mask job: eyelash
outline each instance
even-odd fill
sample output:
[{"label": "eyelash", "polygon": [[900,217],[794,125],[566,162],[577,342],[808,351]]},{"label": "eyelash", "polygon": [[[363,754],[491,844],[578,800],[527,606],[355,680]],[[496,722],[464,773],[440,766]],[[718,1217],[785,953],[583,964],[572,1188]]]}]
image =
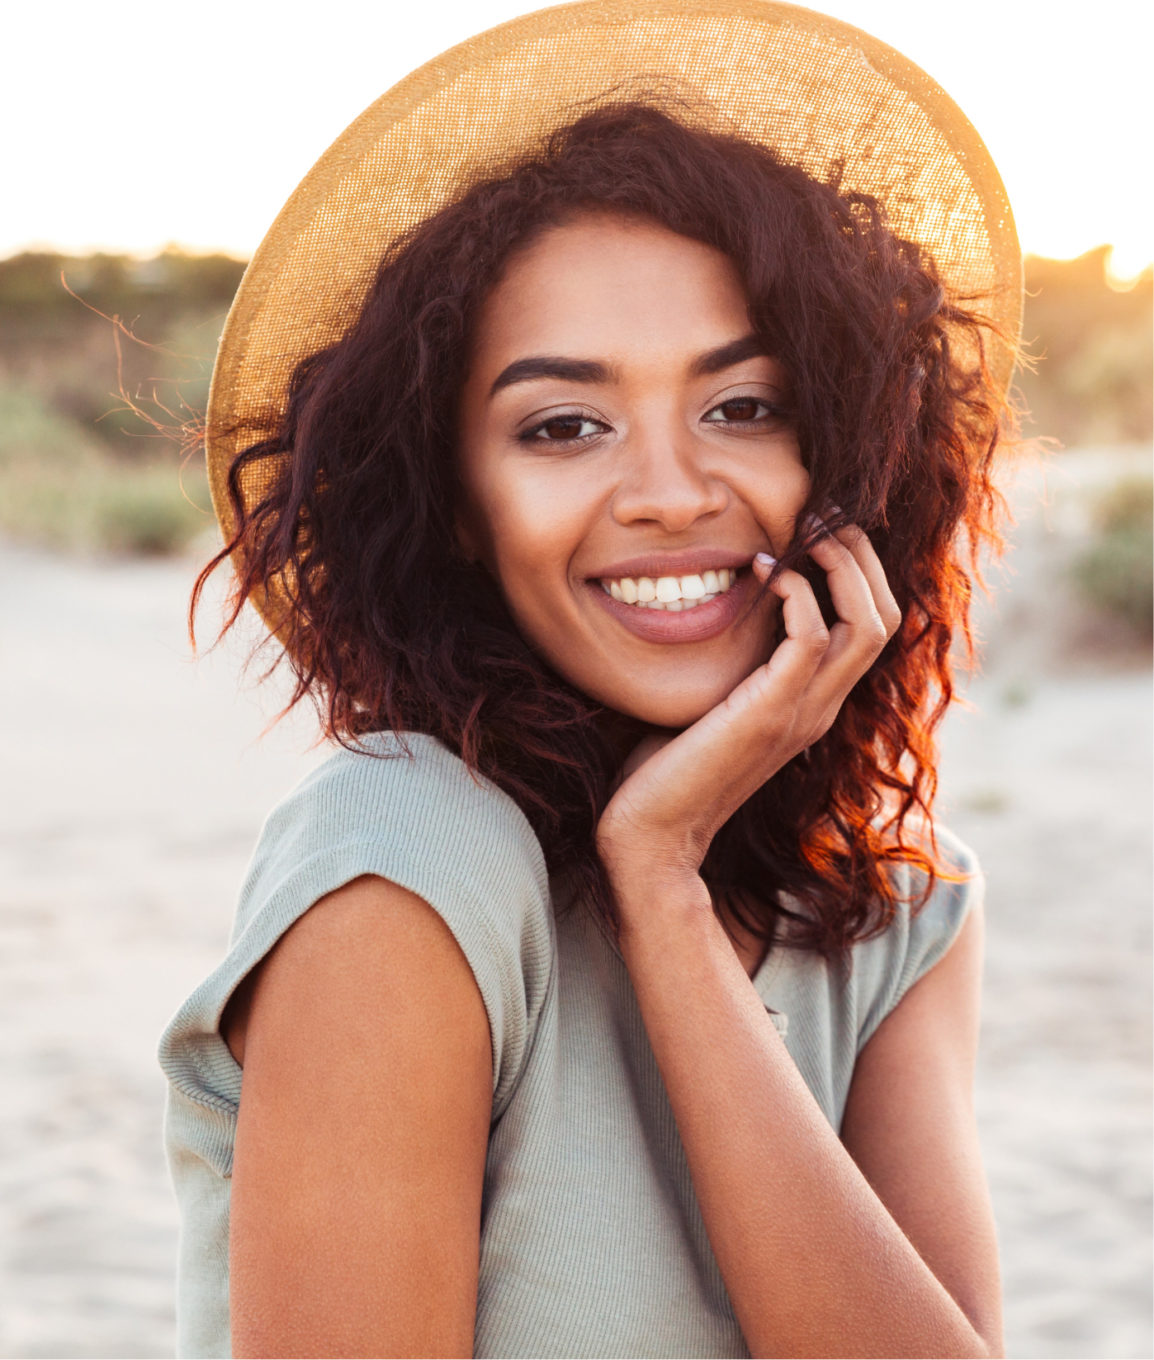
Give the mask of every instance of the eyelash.
[{"label": "eyelash", "polygon": [[[586,411],[575,410],[555,414],[522,432],[518,437],[519,442],[526,443],[534,442],[551,444],[555,447],[573,447],[597,435],[580,435],[565,439],[544,439],[537,436],[550,425],[557,423],[587,422],[599,425],[605,424]],[[783,407],[774,404],[761,397],[739,395],[727,399],[709,410],[703,419],[726,406],[752,402],[757,407],[763,408],[766,414],[746,420],[734,421],[719,420],[706,422],[712,424],[752,427],[761,425],[769,421],[785,418],[788,414]]]}]

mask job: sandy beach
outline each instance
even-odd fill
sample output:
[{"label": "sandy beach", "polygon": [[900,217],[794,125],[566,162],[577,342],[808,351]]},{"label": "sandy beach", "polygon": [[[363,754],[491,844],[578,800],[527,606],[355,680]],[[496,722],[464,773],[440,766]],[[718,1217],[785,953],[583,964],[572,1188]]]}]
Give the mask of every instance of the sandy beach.
[{"label": "sandy beach", "polygon": [[[0,1355],[42,1357],[171,1355],[175,1212],[161,1152],[162,1080],[154,1058],[157,1035],[179,1000],[220,957],[237,887],[264,814],[319,758],[307,713],[261,734],[278,706],[269,693],[237,691],[242,641],[192,662],[182,617],[195,566],[191,559],[150,563],[72,561],[0,544],[0,751],[6,783],[0,831],[0,1079],[6,1094],[0,1128]],[[1148,462],[1148,454],[1084,453],[1023,469],[1012,494],[1020,518],[1012,569],[981,614],[989,660],[944,731],[942,817],[979,852],[988,876],[988,959],[978,1109],[1002,1252],[1010,1357],[1142,1357],[1151,1355],[1151,677],[1148,658],[1119,650],[1072,606],[1065,565],[1085,532],[1086,489]]]}]

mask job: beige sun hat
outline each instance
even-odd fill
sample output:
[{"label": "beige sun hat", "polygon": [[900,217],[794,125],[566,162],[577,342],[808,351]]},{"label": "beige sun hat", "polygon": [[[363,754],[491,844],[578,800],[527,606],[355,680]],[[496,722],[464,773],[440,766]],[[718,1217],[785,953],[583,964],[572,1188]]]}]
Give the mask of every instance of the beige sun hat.
[{"label": "beige sun hat", "polygon": [[[278,425],[293,369],[301,359],[339,339],[359,311],[385,248],[397,235],[454,199],[468,183],[498,170],[591,105],[637,83],[686,91],[731,131],[770,146],[820,179],[840,164],[843,189],[874,194],[885,206],[895,231],[927,248],[948,288],[977,301],[997,329],[987,363],[1004,388],[1009,382],[1021,320],[1021,257],[1012,214],[999,174],[975,129],[944,91],[919,68],[890,47],[849,25],[801,7],[764,0],[582,0],[534,12],[475,36],[422,66],[378,99],[325,152],[291,196],[251,260],[229,314],[213,374],[207,422],[207,460],[213,499],[227,541],[235,527],[225,479],[238,452]],[[258,496],[273,471],[263,459],[243,488],[246,498]]]}]

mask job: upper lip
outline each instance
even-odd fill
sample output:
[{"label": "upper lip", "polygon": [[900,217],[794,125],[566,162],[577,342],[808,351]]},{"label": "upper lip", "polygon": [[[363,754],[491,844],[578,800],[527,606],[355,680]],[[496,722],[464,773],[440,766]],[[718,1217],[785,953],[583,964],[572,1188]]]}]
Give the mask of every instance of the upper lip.
[{"label": "upper lip", "polygon": [[661,577],[679,577],[703,572],[712,569],[748,567],[757,550],[737,550],[722,548],[698,547],[671,552],[641,555],[615,563],[591,574],[587,579],[606,580],[647,577],[654,579]]}]

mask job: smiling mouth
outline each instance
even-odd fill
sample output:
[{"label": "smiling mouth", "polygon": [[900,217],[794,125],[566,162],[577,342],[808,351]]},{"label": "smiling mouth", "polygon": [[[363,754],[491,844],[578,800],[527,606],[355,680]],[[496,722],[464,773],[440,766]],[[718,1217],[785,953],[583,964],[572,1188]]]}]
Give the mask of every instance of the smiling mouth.
[{"label": "smiling mouth", "polygon": [[709,602],[728,592],[740,578],[741,568],[720,568],[682,576],[602,578],[598,581],[602,590],[616,601],[641,608],[669,612],[681,612]]}]

